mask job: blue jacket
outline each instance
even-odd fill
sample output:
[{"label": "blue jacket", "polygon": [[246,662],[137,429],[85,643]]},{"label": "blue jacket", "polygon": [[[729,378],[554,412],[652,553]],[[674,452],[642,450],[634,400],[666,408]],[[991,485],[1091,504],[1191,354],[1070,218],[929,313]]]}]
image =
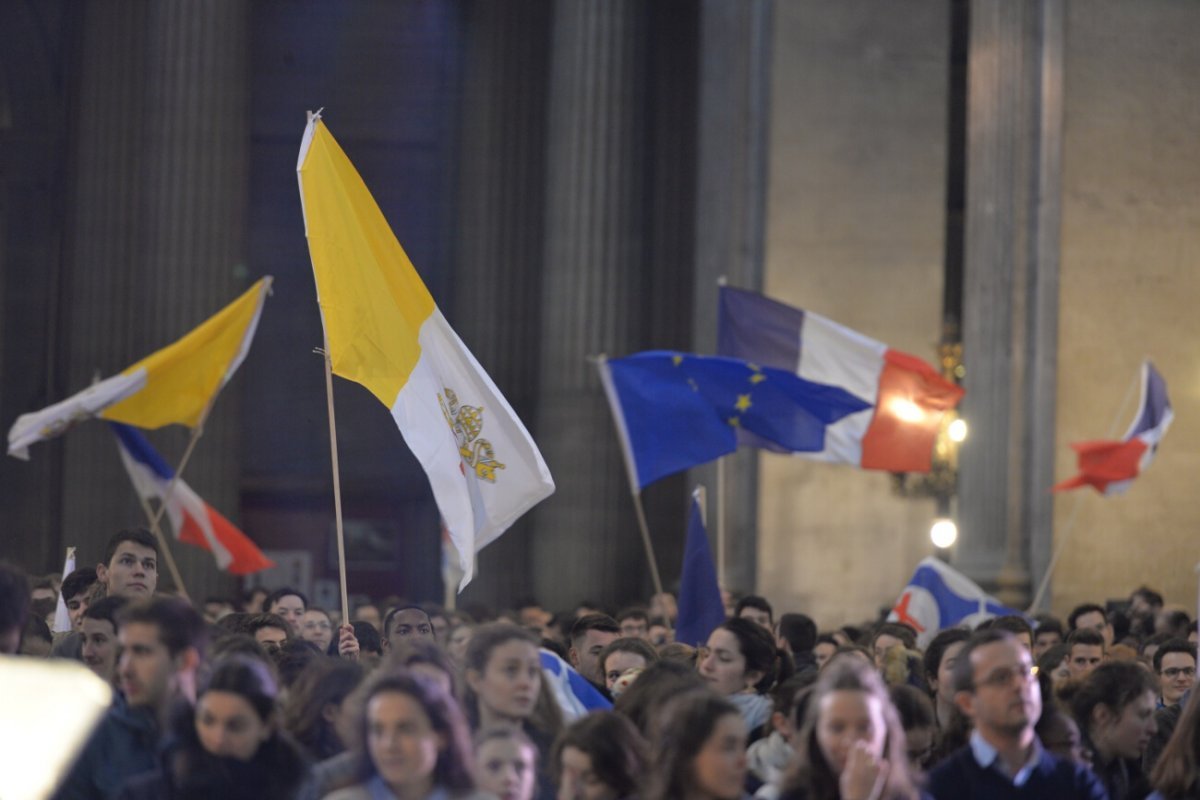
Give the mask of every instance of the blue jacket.
[{"label": "blue jacket", "polygon": [[113,705],[102,719],[56,795],[56,800],[113,800],[127,778],[152,770],[157,766],[158,725],[152,710],[130,707],[121,694],[116,693]]},{"label": "blue jacket", "polygon": [[1020,787],[1014,786],[1007,776],[993,768],[982,768],[977,761],[969,745],[959,750],[936,766],[929,775],[928,792],[937,800],[1008,800],[1012,798],[1044,798],[1048,800],[1108,800],[1107,792],[1097,777],[1087,768],[1059,759],[1043,750],[1030,778]]}]

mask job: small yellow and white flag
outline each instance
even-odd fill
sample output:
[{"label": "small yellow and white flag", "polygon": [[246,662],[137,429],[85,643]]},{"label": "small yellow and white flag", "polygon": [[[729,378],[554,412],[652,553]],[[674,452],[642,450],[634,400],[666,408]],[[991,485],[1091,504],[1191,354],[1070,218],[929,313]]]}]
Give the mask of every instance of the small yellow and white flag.
[{"label": "small yellow and white flag", "polygon": [[424,468],[463,571],[460,590],[473,578],[474,554],[507,530],[522,514],[554,491],[553,479],[535,443],[502,394],[443,317],[356,170],[317,115],[311,115],[301,143],[297,166],[302,206],[332,372],[363,385],[388,407],[406,442]]},{"label": "small yellow and white flag", "polygon": [[58,435],[79,422],[95,416],[147,429],[156,429],[172,423],[195,428],[214,396],[232,377],[248,353],[272,279],[268,276],[261,279],[236,300],[174,343],[150,355],[121,372],[45,409],[20,416],[8,433],[8,454],[27,459],[29,445]]}]

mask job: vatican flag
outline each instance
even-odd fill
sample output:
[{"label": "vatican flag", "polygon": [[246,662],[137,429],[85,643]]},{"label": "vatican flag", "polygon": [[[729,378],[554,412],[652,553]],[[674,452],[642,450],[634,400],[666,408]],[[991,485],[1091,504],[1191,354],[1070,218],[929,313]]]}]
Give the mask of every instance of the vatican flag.
[{"label": "vatican flag", "polygon": [[8,432],[8,454],[26,460],[30,444],[57,436],[79,422],[97,416],[104,419],[146,429],[156,429],[169,424],[179,424],[194,428],[202,422],[216,395],[232,377],[248,353],[273,279],[267,276],[258,281],[238,298],[175,342],[155,352],[119,373],[45,409],[21,415]]},{"label": "vatican flag", "polygon": [[473,578],[474,554],[507,530],[522,514],[554,491],[554,483],[539,450],[507,401],[443,317],[362,180],[317,113],[310,118],[302,140],[297,166],[304,219],[332,372],[363,385],[388,407],[406,442],[423,467],[463,569],[460,591]]}]

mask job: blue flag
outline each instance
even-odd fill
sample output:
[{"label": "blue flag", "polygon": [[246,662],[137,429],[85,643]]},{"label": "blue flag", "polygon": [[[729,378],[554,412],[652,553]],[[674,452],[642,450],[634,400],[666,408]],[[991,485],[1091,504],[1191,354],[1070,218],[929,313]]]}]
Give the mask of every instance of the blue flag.
[{"label": "blue flag", "polygon": [[692,646],[699,646],[705,644],[711,632],[725,621],[726,616],[699,501],[694,493],[690,512],[678,603],[678,618],[676,627],[675,640]]},{"label": "blue flag", "polygon": [[786,370],[759,366],[739,359],[658,351],[652,351],[600,362],[600,372],[618,428],[632,482],[638,490],[663,477],[715,459],[737,450],[739,429],[748,430],[788,451],[821,451],[825,446],[825,427],[850,414],[869,408],[870,404],[840,388],[814,383]]}]

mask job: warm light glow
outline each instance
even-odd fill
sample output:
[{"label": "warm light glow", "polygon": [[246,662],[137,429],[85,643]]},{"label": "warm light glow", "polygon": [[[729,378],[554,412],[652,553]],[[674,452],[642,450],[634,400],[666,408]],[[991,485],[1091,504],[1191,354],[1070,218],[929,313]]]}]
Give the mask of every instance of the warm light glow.
[{"label": "warm light glow", "polygon": [[889,402],[889,409],[891,413],[904,422],[913,423],[919,423],[924,421],[925,415],[924,411],[918,406],[910,400],[902,398],[895,398]]},{"label": "warm light glow", "polygon": [[957,525],[953,520],[945,518],[935,520],[930,531],[930,536],[933,543],[936,547],[944,549],[950,547],[955,543],[958,534]]},{"label": "warm light glow", "polygon": [[966,421],[960,418],[952,421],[948,427],[948,435],[951,441],[957,443],[961,443],[967,438],[968,432]]}]

